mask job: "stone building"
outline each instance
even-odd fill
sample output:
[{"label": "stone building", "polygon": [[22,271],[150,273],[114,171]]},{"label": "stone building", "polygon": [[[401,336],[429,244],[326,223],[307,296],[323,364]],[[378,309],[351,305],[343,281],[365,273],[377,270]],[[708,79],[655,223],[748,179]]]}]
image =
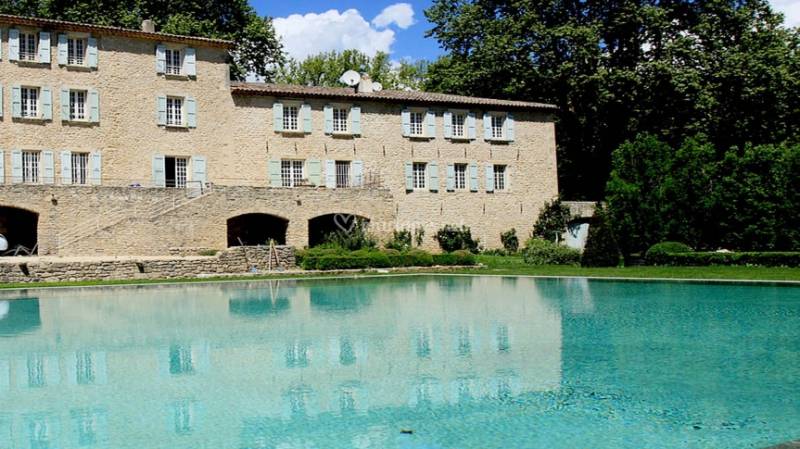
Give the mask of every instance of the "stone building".
[{"label": "stone building", "polygon": [[500,247],[500,233],[513,228],[526,235],[543,203],[557,195],[555,140],[552,105],[429,93],[382,90],[365,78],[353,87],[326,88],[230,82],[228,56],[230,41],[156,33],[145,24],[141,31],[0,14],[0,230],[12,247],[36,248],[41,255],[157,255],[180,249],[221,248],[274,241],[300,247],[316,244],[327,231],[349,227],[355,216],[368,220],[371,231],[385,240],[394,229],[425,229],[424,246],[434,249],[434,232],[446,224],[468,225],[485,247]]}]

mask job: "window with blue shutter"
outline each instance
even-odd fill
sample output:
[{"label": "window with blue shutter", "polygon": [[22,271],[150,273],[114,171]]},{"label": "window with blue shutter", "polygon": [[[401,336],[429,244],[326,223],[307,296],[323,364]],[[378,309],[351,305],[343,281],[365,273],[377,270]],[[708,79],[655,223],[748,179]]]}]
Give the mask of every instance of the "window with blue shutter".
[{"label": "window with blue shutter", "polygon": [[38,61],[39,63],[48,64],[51,62],[50,33],[45,32],[39,32],[39,46]]},{"label": "window with blue shutter", "polygon": [[427,169],[428,179],[428,186],[430,191],[435,192],[439,192],[439,183],[438,166],[436,161],[431,161],[428,165]]},{"label": "window with blue shutter", "polygon": [[362,135],[361,114],[361,110],[360,106],[353,106],[350,112],[351,118],[352,134],[358,136]]},{"label": "window with blue shutter", "polygon": [[475,192],[479,191],[478,168],[477,163],[471,162],[469,167],[470,183],[470,191]]},{"label": "window with blue shutter", "polygon": [[281,172],[281,160],[269,160],[268,165],[269,164],[268,171],[269,169],[269,185],[272,187],[282,187]]},{"label": "window with blue shutter", "polygon": [[167,97],[162,95],[157,97],[157,123],[161,126],[165,126],[167,121]]},{"label": "window with blue shutter", "polygon": [[67,150],[60,151],[60,178],[61,184],[66,185],[70,185],[72,182],[72,152]]},{"label": "window with blue shutter", "polygon": [[192,128],[197,128],[197,109],[196,100],[192,97],[186,97],[185,102],[187,119],[186,121],[187,127]]},{"label": "window with blue shutter", "polygon": [[89,97],[89,117],[91,122],[95,123],[99,123],[100,119],[99,102],[99,92],[95,89],[91,89],[88,91]]},{"label": "window with blue shutter", "polygon": [[42,119],[47,120],[52,120],[52,92],[50,87],[41,87],[41,97],[40,101],[42,110],[41,115]]},{"label": "window with blue shutter", "polygon": [[54,155],[53,151],[49,150],[45,150],[41,152],[42,172],[42,180],[43,184],[54,184],[55,178],[55,170]]},{"label": "window with blue shutter", "polygon": [[321,172],[321,160],[308,160],[307,162],[308,178],[310,183],[315,186],[319,186],[322,185]]},{"label": "window with blue shutter", "polygon": [[198,155],[191,157],[192,169],[192,180],[200,183],[204,186],[207,181],[207,164],[205,156]]},{"label": "window with blue shutter", "polygon": [[195,77],[197,73],[196,70],[196,50],[193,48],[185,48],[184,60],[183,63],[184,67],[183,68],[184,74],[190,77]]},{"label": "window with blue shutter", "polygon": [[279,102],[275,102],[272,109],[273,113],[274,125],[274,131],[279,132],[283,132],[283,104]]},{"label": "window with blue shutter", "polygon": [[68,36],[65,34],[59,34],[57,38],[57,63],[62,66],[67,65],[68,61]]},{"label": "window with blue shutter", "polygon": [[336,187],[336,165],[335,160],[326,160],[325,173],[325,180],[326,178],[325,184],[326,188],[335,189]]},{"label": "window with blue shutter", "polygon": [[494,168],[493,164],[486,164],[485,168],[486,192],[494,192]]},{"label": "window with blue shutter", "polygon": [[411,125],[410,110],[404,108],[401,113],[402,128],[403,136],[408,138],[411,134]]},{"label": "window with blue shutter", "polygon": [[446,191],[455,191],[455,168],[454,164],[447,164],[446,173]]},{"label": "window with blue shutter", "polygon": [[166,187],[166,178],[165,163],[165,159],[164,155],[157,154],[153,156],[152,176],[153,180],[153,185],[156,187]]},{"label": "window with blue shutter", "polygon": [[333,106],[329,105],[324,105],[324,134],[333,134]]},{"label": "window with blue shutter", "polygon": [[413,163],[411,162],[405,162],[405,168],[406,190],[409,191],[414,191],[414,184]]},{"label": "window with blue shutter", "polygon": [[166,47],[163,45],[156,45],[156,72],[159,74],[164,74],[166,71]]},{"label": "window with blue shutter", "polygon": [[312,132],[312,112],[310,104],[305,103],[301,105],[301,112],[303,123],[303,132],[308,134]]},{"label": "window with blue shutter", "polygon": [[9,61],[19,61],[19,29],[9,29],[9,53],[8,57]]},{"label": "window with blue shutter", "polygon": [[93,68],[97,68],[98,64],[98,52],[97,39],[91,37],[87,39],[87,63],[88,67]]},{"label": "window with blue shutter", "polygon": [[[102,160],[100,152],[93,152],[90,154],[91,164],[91,173],[90,180],[92,185],[101,185],[102,167]],[[166,173],[165,172],[162,165],[162,173]]]}]

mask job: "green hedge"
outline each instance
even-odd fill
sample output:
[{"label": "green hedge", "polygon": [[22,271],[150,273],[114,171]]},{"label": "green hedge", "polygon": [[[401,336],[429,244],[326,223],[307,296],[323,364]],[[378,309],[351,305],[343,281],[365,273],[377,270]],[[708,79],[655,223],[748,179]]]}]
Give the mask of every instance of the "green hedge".
[{"label": "green hedge", "polygon": [[580,251],[561,245],[539,238],[534,237],[528,240],[522,253],[524,262],[533,265],[578,265],[580,261],[581,255]]},{"label": "green hedge", "polygon": [[663,265],[667,264],[667,261],[670,254],[687,253],[693,252],[692,248],[685,244],[680,242],[667,241],[658,243],[650,247],[645,254],[645,260],[647,264],[654,265]]},{"label": "green hedge", "polygon": [[667,253],[661,257],[661,265],[682,266],[738,265],[750,265],[774,267],[782,266],[789,267],[800,267],[800,252],[689,252],[685,253]]},{"label": "green hedge", "polygon": [[444,265],[474,265],[476,261],[474,255],[466,251],[458,251],[451,253],[431,254],[421,250],[413,250],[405,251],[368,249],[353,251],[347,251],[340,248],[334,248],[318,249],[317,248],[297,252],[297,264],[302,268],[308,270],[330,270],[378,268]]}]

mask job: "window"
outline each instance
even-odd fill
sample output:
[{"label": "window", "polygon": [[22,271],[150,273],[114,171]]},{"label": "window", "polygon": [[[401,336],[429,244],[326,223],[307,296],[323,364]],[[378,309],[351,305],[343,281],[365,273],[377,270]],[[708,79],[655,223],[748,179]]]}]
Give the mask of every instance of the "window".
[{"label": "window", "polygon": [[466,137],[465,128],[465,114],[461,113],[452,113],[452,137],[457,138],[461,138]]},{"label": "window", "polygon": [[298,106],[292,106],[284,105],[283,110],[283,131],[299,131],[299,125],[298,118],[299,110]]},{"label": "window", "polygon": [[187,401],[182,401],[174,404],[173,416],[174,418],[174,429],[176,434],[183,435],[191,433],[193,429],[193,410],[192,404]]},{"label": "window", "polygon": [[348,130],[348,117],[349,113],[348,109],[344,108],[333,108],[333,133],[346,133]]},{"label": "window", "polygon": [[35,33],[19,33],[19,57],[20,61],[35,61],[37,58],[37,37]]},{"label": "window", "polygon": [[425,114],[422,112],[410,112],[410,134],[413,136],[423,136],[423,126]]},{"label": "window", "polygon": [[165,187],[185,188],[187,183],[187,174],[188,158],[182,157],[165,157]]},{"label": "window", "polygon": [[506,186],[506,165],[494,165],[494,190],[505,190]]},{"label": "window", "polygon": [[21,87],[21,116],[25,118],[39,118],[39,113],[38,103],[39,101],[39,88],[33,87]]},{"label": "window", "polygon": [[40,152],[36,151],[22,151],[23,183],[39,183]]},{"label": "window", "polygon": [[454,164],[454,189],[466,189],[466,180],[467,164]]},{"label": "window", "polygon": [[42,356],[36,355],[29,355],[27,362],[28,387],[41,387],[45,385],[44,360]]},{"label": "window", "polygon": [[504,136],[504,132],[505,116],[499,115],[491,115],[491,130],[493,139],[502,139]]},{"label": "window", "polygon": [[68,53],[67,65],[73,65],[81,66],[85,64],[86,45],[86,40],[79,38],[68,38],[67,43],[68,50],[67,55]]},{"label": "window", "polygon": [[181,53],[179,50],[169,49],[165,49],[166,70],[165,74],[174,75],[180,75],[182,67],[181,60]]},{"label": "window", "polygon": [[336,188],[345,188],[350,187],[350,161],[335,161],[336,175]]},{"label": "window", "polygon": [[89,352],[82,351],[76,354],[76,380],[79,385],[89,385],[94,383],[96,379],[92,356]]},{"label": "window", "polygon": [[192,374],[195,370],[191,349],[189,347],[181,345],[172,345],[169,349],[169,371],[171,375]]},{"label": "window", "polygon": [[86,120],[86,105],[87,91],[83,90],[71,90],[69,94],[70,108],[70,120],[77,121]]},{"label": "window", "polygon": [[285,356],[286,366],[290,368],[299,367],[307,367],[310,362],[310,348],[308,342],[294,341],[287,345]]},{"label": "window", "polygon": [[176,97],[167,97],[166,101],[167,105],[167,109],[166,126],[183,126],[183,99]]},{"label": "window", "polygon": [[418,163],[414,162],[413,165],[413,189],[426,189],[426,171],[427,163]]},{"label": "window", "polygon": [[83,185],[87,184],[88,174],[88,169],[89,153],[71,153],[71,183],[76,184]]},{"label": "window", "polygon": [[304,178],[303,175],[304,160],[281,160],[281,178],[283,187],[294,187],[300,184]]}]

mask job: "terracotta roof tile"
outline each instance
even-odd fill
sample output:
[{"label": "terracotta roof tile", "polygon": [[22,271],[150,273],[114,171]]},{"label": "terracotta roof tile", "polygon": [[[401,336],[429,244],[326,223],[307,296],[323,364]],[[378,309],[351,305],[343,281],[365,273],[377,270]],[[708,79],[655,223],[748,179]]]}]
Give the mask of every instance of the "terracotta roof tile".
[{"label": "terracotta roof tile", "polygon": [[557,110],[556,106],[552,104],[464,96],[439,93],[414,91],[387,90],[369,93],[357,93],[354,88],[337,88],[310,86],[259,83],[251,83],[233,82],[231,88],[233,93],[243,95],[294,96],[302,97],[384,101],[413,104],[441,104],[471,106],[484,106],[513,109],[526,109]]}]

